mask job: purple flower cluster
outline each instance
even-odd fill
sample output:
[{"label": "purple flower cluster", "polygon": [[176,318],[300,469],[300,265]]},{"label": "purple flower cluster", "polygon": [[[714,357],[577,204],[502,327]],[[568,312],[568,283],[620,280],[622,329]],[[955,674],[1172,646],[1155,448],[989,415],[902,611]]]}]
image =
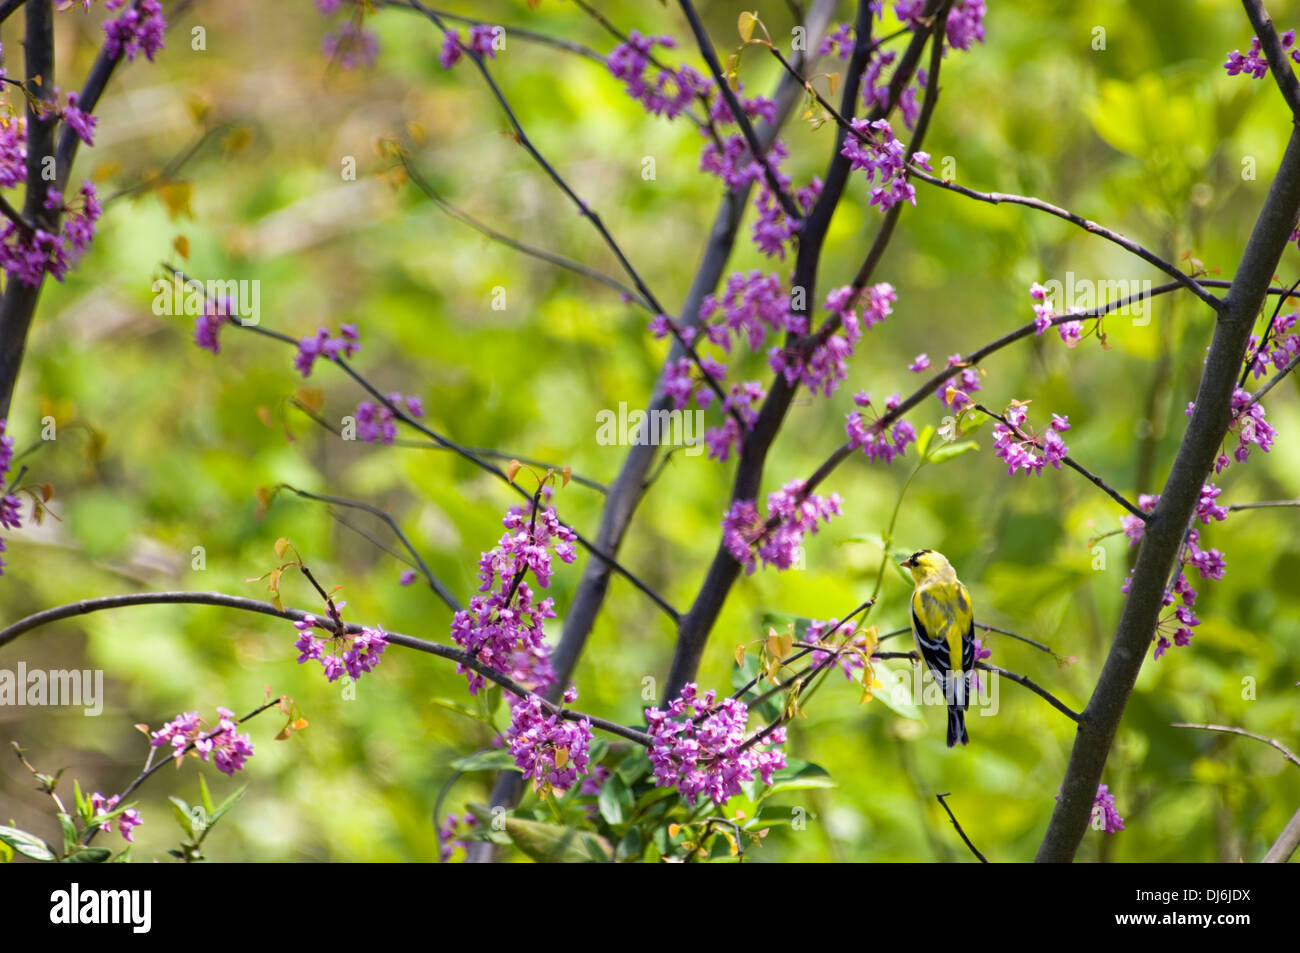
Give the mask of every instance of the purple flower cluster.
[{"label": "purple flower cluster", "polygon": [[[940,384],[935,392],[941,403],[955,411],[959,411],[973,403],[970,394],[981,390],[980,372],[974,366],[965,366],[960,354],[953,354],[947,360],[947,367],[963,366],[962,370],[956,375]],[[928,368],[928,359],[925,364]]]},{"label": "purple flower cluster", "polygon": [[457,848],[468,850],[468,840],[463,836],[458,836],[462,822],[467,831],[477,826],[479,822],[477,817],[472,812],[466,812],[462,818],[455,814],[448,814],[437,833],[440,847],[440,860],[445,863],[451,860]]},{"label": "purple flower cluster", "polygon": [[352,69],[373,64],[378,55],[378,38],[371,32],[366,30],[352,20],[343,20],[334,32],[326,33],[322,39],[321,48],[322,55],[328,60],[336,62],[342,69]]},{"label": "purple flower cluster", "polygon": [[[1229,76],[1247,75],[1254,79],[1260,79],[1266,75],[1269,68],[1267,60],[1262,53],[1260,39],[1256,36],[1252,38],[1249,50],[1244,56],[1239,50],[1232,50],[1223,66]],[[1282,34],[1280,38],[1284,51],[1289,51],[1290,58],[1300,64],[1300,50],[1295,47],[1296,32],[1293,28]]]},{"label": "purple flower cluster", "polygon": [[1300,314],[1294,312],[1281,316],[1275,321],[1270,335],[1271,339],[1261,345],[1260,335],[1252,335],[1249,342],[1246,360],[1256,378],[1263,377],[1268,371],[1269,363],[1276,371],[1281,371],[1291,359],[1300,353],[1300,333],[1294,333],[1293,329]]},{"label": "purple flower cluster", "polygon": [[389,405],[400,407],[404,404],[408,412],[415,417],[422,417],[422,403],[417,396],[404,397],[397,392],[387,395],[388,404],[381,404],[368,401],[364,401],[358,404],[355,415],[357,427],[357,435],[363,442],[392,444],[396,436],[396,416]]},{"label": "purple flower cluster", "polygon": [[[131,62],[142,51],[151,62],[164,45],[163,39],[167,26],[159,0],[141,0],[138,6],[132,5],[120,17],[106,21],[104,27],[106,37],[104,48],[106,55],[116,58],[123,55]],[[106,0],[106,8],[111,11],[122,8],[129,0]]]},{"label": "purple flower cluster", "polygon": [[[312,615],[308,615],[292,624],[300,632],[294,646],[300,653],[296,661],[301,664],[311,660],[320,661],[328,682],[332,682],[346,674],[354,681],[376,668],[387,645],[386,634],[382,627],[363,627],[360,633],[339,635],[329,631]],[[319,627],[327,634],[322,638],[315,636],[312,631]],[[341,602],[335,608],[342,608]]]},{"label": "purple flower cluster", "polygon": [[[840,153],[849,159],[853,169],[865,171],[868,182],[876,183],[871,191],[870,204],[879,206],[883,213],[903,200],[915,205],[915,188],[907,180],[907,148],[901,141],[894,137],[889,122],[883,119],[870,122],[864,119],[852,119],[851,124],[856,135],[847,136]],[[929,154],[924,152],[915,152],[910,160],[929,170]]]},{"label": "purple flower cluster", "polygon": [[[554,683],[555,678],[543,640],[543,622],[555,616],[553,599],[547,598],[534,606],[532,590],[525,576],[531,572],[541,587],[548,587],[552,570],[551,551],[567,564],[576,558],[574,531],[560,523],[553,508],[547,507],[536,512],[512,506],[503,522],[507,530],[495,548],[481,555],[479,567],[480,593],[471,598],[469,608],[456,613],[451,624],[451,639],[480,662],[530,688],[543,689]],[[484,685],[484,677],[461,664],[457,671],[467,676],[470,694],[476,694]]]},{"label": "purple flower cluster", "polygon": [[[137,810],[133,808],[126,810],[116,818],[118,825],[119,832],[125,841],[133,842],[133,829],[143,823],[142,819]],[[120,794],[105,798],[99,791],[91,794],[91,808],[94,816],[111,813],[120,801]],[[107,833],[112,831],[113,820],[100,824],[100,830]]]},{"label": "purple flower cluster", "polygon": [[1091,812],[1091,826],[1107,833],[1114,833],[1125,830],[1123,820],[1115,808],[1114,796],[1108,792],[1108,785],[1102,784],[1098,789]]},{"label": "purple flower cluster", "polygon": [[471,26],[466,44],[462,45],[458,30],[452,29],[445,33],[439,61],[443,69],[449,69],[460,61],[466,48],[482,57],[495,58],[496,52],[494,40],[500,27],[484,24]]},{"label": "purple flower cluster", "polygon": [[[0,187],[11,188],[25,181],[26,175],[27,141],[27,126],[25,117],[17,117],[0,124]],[[0,69],[0,77],[4,77],[4,72]]]},{"label": "purple flower cluster", "polygon": [[238,734],[234,712],[224,707],[218,707],[218,728],[210,732],[203,732],[203,723],[196,712],[182,713],[158,731],[152,733],[151,744],[155,748],[170,744],[173,756],[178,763],[184,756],[186,747],[193,743],[195,752],[202,761],[212,760],[218,769],[229,776],[242,769],[248,759],[255,753],[248,734]]},{"label": "purple flower cluster", "polygon": [[819,519],[828,523],[832,517],[841,513],[842,500],[837,493],[824,497],[804,492],[804,480],[794,480],[768,496],[768,512],[777,521],[772,531],[767,529],[768,519],[762,516],[753,500],[739,500],[734,503],[723,519],[724,544],[732,556],[752,575],[759,560],[778,569],[789,569],[796,561],[806,533],[817,533]]},{"label": "purple flower cluster", "polygon": [[320,327],[316,335],[301,339],[294,365],[304,378],[310,376],[316,359],[322,356],[329,360],[338,360],[340,356],[350,357],[359,350],[359,336],[356,326],[352,324],[345,324],[340,327],[340,336],[331,336],[327,328]]},{"label": "purple flower cluster", "polygon": [[780,278],[775,274],[765,274],[756,269],[748,272],[734,272],[728,277],[723,292],[718,296],[711,294],[704,296],[699,313],[699,318],[710,341],[730,354],[733,338],[745,337],[751,350],[758,352],[764,347],[768,332],[804,334],[807,330],[807,317],[791,312],[789,296],[782,290]]},{"label": "purple flower cluster", "polygon": [[[985,38],[984,18],[987,11],[985,0],[957,0],[950,9],[946,23],[945,34],[949,46],[960,51],[968,51],[975,42],[983,42]],[[923,18],[926,5],[925,0],[899,0],[894,5],[894,11],[899,20],[915,30]]]},{"label": "purple flower cluster", "polygon": [[[852,398],[858,409],[848,413],[846,420],[846,432],[851,449],[860,449],[871,462],[882,460],[887,464],[905,453],[907,445],[915,441],[916,435],[912,424],[905,420],[897,420],[891,432],[866,419],[863,414],[871,407],[871,394],[859,390]],[[894,410],[900,402],[900,395],[896,393],[885,402],[886,412]]]},{"label": "purple flower cluster", "polygon": [[235,312],[235,304],[229,299],[220,300],[205,300],[204,312],[196,317],[194,335],[194,339],[197,346],[214,354],[220,354],[219,332],[222,326],[227,323]]},{"label": "purple flower cluster", "polygon": [[[1057,316],[1048,297],[1048,289],[1035,281],[1029,288],[1030,298],[1036,302],[1033,306],[1035,317],[1034,323],[1036,336],[1040,336],[1052,325],[1053,319]],[[1081,339],[1083,325],[1081,321],[1062,322],[1058,327],[1058,332],[1063,342],[1070,348],[1075,347]]]},{"label": "purple flower cluster", "polygon": [[[1190,643],[1194,629],[1200,622],[1192,610],[1198,593],[1187,578],[1186,567],[1190,564],[1204,580],[1221,580],[1226,573],[1226,560],[1218,549],[1200,547],[1200,530],[1189,527],[1178,557],[1179,568],[1174,583],[1164,592],[1162,607],[1172,610],[1161,618],[1157,624],[1155,658],[1159,658],[1173,645],[1184,646]],[[1195,507],[1193,519],[1205,525],[1226,519],[1229,510],[1217,502],[1221,489],[1212,484],[1204,484]],[[1126,516],[1120,520],[1130,545],[1136,545],[1142,538],[1145,528],[1144,522],[1135,516]],[[1142,494],[1138,501],[1139,508],[1148,513],[1154,509],[1159,499],[1157,495]],[[1121,590],[1127,594],[1132,578],[1130,573]],[[1172,639],[1166,632],[1173,630]]]},{"label": "purple flower cluster", "polygon": [[649,754],[656,785],[675,787],[688,803],[694,803],[701,793],[720,805],[742,790],[740,785],[760,777],[765,784],[771,784],[773,773],[786,765],[785,757],[779,746],[785,742],[785,728],[778,727],[766,735],[763,743],[745,747],[748,709],[740,700],[729,698],[718,703],[713,690],[700,695],[695,683],[688,683],[665,711],[654,708],[646,710],[648,729],[653,741]]},{"label": "purple flower cluster", "polygon": [[[852,645],[864,649],[867,644],[867,633],[860,633],[848,641],[847,645],[839,648],[837,660],[846,678],[852,681],[855,671],[865,668],[865,662],[861,653],[852,651]],[[807,641],[813,643],[822,643],[837,635],[849,636],[853,628],[852,624],[841,625],[838,620],[833,618],[825,621],[811,620],[807,628]],[[836,659],[836,649],[814,649],[810,655],[813,668],[820,669]]]},{"label": "purple flower cluster", "polygon": [[958,0],[951,8],[946,22],[945,31],[948,44],[953,48],[962,51],[968,51],[975,42],[984,42],[985,32],[983,21],[987,11],[984,0]]},{"label": "purple flower cluster", "polygon": [[[773,347],[769,352],[769,365],[774,372],[782,374],[789,385],[801,383],[814,393],[819,391],[829,397],[847,376],[847,363],[862,335],[863,327],[869,328],[884,321],[892,311],[891,305],[898,297],[889,283],[879,283],[862,292],[846,285],[828,294],[825,307],[832,315],[812,342],[799,342],[792,348]],[[859,300],[864,304],[859,315]]]},{"label": "purple flower cluster", "polygon": [[1059,470],[1062,461],[1068,453],[1068,448],[1060,435],[1071,428],[1067,418],[1053,413],[1051,423],[1044,433],[1036,435],[1025,430],[1027,411],[1024,404],[1015,402],[1003,413],[1007,424],[997,423],[993,430],[995,455],[1007,463],[1009,476],[1021,471],[1040,475],[1045,465],[1050,464]]},{"label": "purple flower cluster", "polygon": [[[571,720],[546,712],[538,695],[531,695],[513,704],[510,724],[506,732],[506,740],[511,754],[525,779],[532,779],[534,790],[567,791],[589,767],[589,748],[593,737],[589,719]],[[571,688],[563,696],[566,704],[576,700],[577,691]]]},{"label": "purple flower cluster", "polygon": [[[1270,452],[1276,437],[1276,430],[1265,421],[1265,409],[1260,402],[1252,402],[1250,394],[1241,388],[1236,388],[1231,400],[1231,409],[1233,420],[1229,432],[1237,435],[1238,443],[1233,453],[1233,460],[1241,464],[1248,460],[1252,446],[1257,446],[1263,452]],[[1221,453],[1216,461],[1215,472],[1219,473],[1229,465],[1227,456]],[[1189,403],[1189,415],[1192,408]]]},{"label": "purple flower cluster", "polygon": [[675,70],[655,67],[653,77],[647,77],[655,45],[672,50],[676,43],[670,36],[646,36],[633,29],[625,43],[619,45],[608,55],[607,64],[612,75],[623,82],[628,95],[643,104],[650,113],[672,119],[684,112],[696,95],[707,94],[713,83],[688,65]]},{"label": "purple flower cluster", "polygon": [[[67,96],[66,105],[58,112],[65,124],[74,131],[87,146],[94,146],[93,137],[98,118],[92,114],[82,111],[79,107],[80,98],[78,92],[70,92]],[[57,87],[55,91],[56,97],[58,93]]]},{"label": "purple flower cluster", "polygon": [[851,58],[856,41],[855,31],[852,24],[845,22],[837,25],[835,29],[827,33],[822,40],[817,51],[819,56],[837,55],[842,61],[847,61]]},{"label": "purple flower cluster", "polygon": [[[0,418],[0,527],[7,529],[16,529],[21,527],[21,501],[15,496],[6,492],[8,473],[12,465],[13,453],[13,439],[5,433],[7,419]],[[0,553],[7,551],[4,539],[0,537]],[[0,575],[3,575],[4,560],[0,557]]]},{"label": "purple flower cluster", "polygon": [[[81,187],[82,204],[80,208],[71,209],[64,205],[62,194],[50,188],[45,204],[46,211],[71,212],[59,233],[52,233],[42,228],[29,229],[7,220],[0,237],[0,263],[8,274],[35,288],[47,273],[61,281],[88,247],[95,234],[95,224],[102,212],[94,184],[84,181]],[[6,162],[0,158],[0,170]]]}]

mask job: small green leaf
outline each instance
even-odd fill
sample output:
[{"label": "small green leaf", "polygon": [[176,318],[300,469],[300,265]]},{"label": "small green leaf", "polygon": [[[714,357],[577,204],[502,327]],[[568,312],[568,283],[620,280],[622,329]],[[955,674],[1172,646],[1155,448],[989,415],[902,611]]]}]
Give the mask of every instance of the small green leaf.
[{"label": "small green leaf", "polygon": [[931,442],[935,434],[935,427],[928,425],[923,428],[918,437],[916,443],[916,447],[918,455],[921,459],[925,459]]},{"label": "small green leaf", "polygon": [[934,450],[930,457],[930,461],[934,463],[942,463],[973,450],[979,450],[978,444],[973,440],[965,440],[942,445]]},{"label": "small green leaf", "polygon": [[172,805],[173,813],[184,834],[188,837],[193,833],[193,821],[192,810],[186,801],[176,796],[170,796],[169,800]]},{"label": "small green leaf", "polygon": [[63,837],[63,852],[66,856],[75,846],[77,841],[77,832],[71,816],[61,811],[57,816],[60,823]]},{"label": "small green leaf", "polygon": [[480,751],[453,761],[450,766],[455,770],[466,772],[489,770],[497,771],[515,768],[513,756],[508,751],[501,749],[489,749]]},{"label": "small green leaf", "polygon": [[457,713],[480,723],[484,722],[485,716],[483,712],[472,709],[467,706],[453,700],[439,697],[430,698],[431,703],[437,706]]},{"label": "small green leaf", "polygon": [[199,782],[201,797],[201,802],[207,815],[210,816],[215,812],[214,803],[210,791],[204,776],[200,772],[199,777]]},{"label": "small green leaf", "polygon": [[605,839],[596,835],[557,825],[508,817],[505,822],[506,830],[514,843],[523,853],[540,862],[608,862],[614,855],[614,849]]},{"label": "small green leaf", "polygon": [[15,855],[13,850],[5,841],[0,841],[0,864],[6,864],[11,862]]},{"label": "small green leaf", "polygon": [[35,860],[46,862],[52,862],[57,859],[54,851],[41,839],[27,832],[15,828],[0,826],[0,841],[6,844],[18,853]]},{"label": "small green leaf", "polygon": [[650,762],[642,750],[638,748],[620,763],[615,772],[629,788],[647,774],[650,769]]},{"label": "small green leaf", "polygon": [[88,820],[91,812],[90,803],[85,797],[80,787],[78,780],[74,778],[74,799],[78,814],[83,823]]},{"label": "small green leaf", "polygon": [[620,842],[615,853],[615,861],[633,861],[643,851],[643,836],[640,827],[634,826],[629,829]]},{"label": "small green leaf", "polygon": [[218,806],[211,813],[208,825],[209,829],[242,798],[248,789],[248,785],[244,784],[236,791],[229,796]]},{"label": "small green leaf", "polygon": [[602,787],[598,796],[598,805],[601,816],[609,825],[619,825],[623,823],[625,818],[625,808],[631,807],[631,794],[617,774],[611,774]]},{"label": "small green leaf", "polygon": [[65,863],[101,863],[108,860],[112,853],[110,849],[99,847],[84,847],[65,858]]}]

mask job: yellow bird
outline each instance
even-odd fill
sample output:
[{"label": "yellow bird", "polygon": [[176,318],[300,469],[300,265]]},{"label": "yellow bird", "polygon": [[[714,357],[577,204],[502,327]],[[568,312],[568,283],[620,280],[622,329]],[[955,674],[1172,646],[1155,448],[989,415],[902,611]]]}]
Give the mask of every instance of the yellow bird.
[{"label": "yellow bird", "polygon": [[912,629],[921,655],[936,681],[943,689],[948,712],[947,747],[968,743],[965,721],[975,663],[974,620],[970,596],[946,558],[934,550],[920,550],[901,563],[914,576],[915,588],[910,601]]}]

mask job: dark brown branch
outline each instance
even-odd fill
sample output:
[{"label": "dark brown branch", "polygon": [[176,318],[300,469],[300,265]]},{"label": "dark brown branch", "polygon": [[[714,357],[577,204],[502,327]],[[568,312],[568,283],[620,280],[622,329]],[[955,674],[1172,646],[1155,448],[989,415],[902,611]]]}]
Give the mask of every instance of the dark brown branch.
[{"label": "dark brown branch", "polygon": [[[132,606],[162,604],[210,605],[241,610],[297,622],[311,615],[318,625],[337,634],[335,622],[316,614],[293,608],[279,609],[267,602],[217,592],[175,591],[118,595],[85,600],[44,610],[19,620],[0,631],[0,648],[27,632],[57,621],[104,610]],[[384,636],[388,643],[439,657],[463,665],[522,699],[536,694],[498,671],[478,661],[462,650],[400,633],[385,631]],[[649,748],[652,739],[645,733],[617,723],[559,706],[537,695],[547,713],[572,721],[589,720],[594,727]],[[343,627],[345,635],[360,633],[365,626],[349,622]]]},{"label": "dark brown branch", "polygon": [[963,841],[976,858],[982,863],[988,863],[987,859],[974,845],[966,834],[948,805],[945,800],[950,794],[945,793],[943,794],[935,794],[937,799],[947,814],[951,822]]},{"label": "dark brown branch", "polygon": [[1231,422],[1231,400],[1255,321],[1300,211],[1300,134],[1293,130],[1280,166],[1256,221],[1219,314],[1190,420],[1160,498],[1146,525],[1116,633],[1097,684],[1081,718],[1060,795],[1036,859],[1063,863],[1072,860],[1085,831],[1107,756],[1156,629],[1167,583],[1203,484],[1208,477]]},{"label": "dark brown branch", "polygon": [[1293,122],[1300,118],[1300,83],[1297,79],[1270,17],[1260,0],[1243,0],[1244,9],[1260,42],[1272,75],[1282,95],[1293,115]]}]

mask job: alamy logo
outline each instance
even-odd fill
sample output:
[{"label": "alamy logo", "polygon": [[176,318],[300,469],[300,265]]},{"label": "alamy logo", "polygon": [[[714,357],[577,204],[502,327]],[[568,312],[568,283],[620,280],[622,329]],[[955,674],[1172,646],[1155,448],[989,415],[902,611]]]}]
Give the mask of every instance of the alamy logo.
[{"label": "alamy logo", "polygon": [[597,427],[596,440],[600,446],[633,446],[652,445],[683,446],[686,456],[697,456],[703,452],[704,411],[700,409],[688,410],[628,411],[627,402],[620,402],[618,412],[607,409],[599,411],[596,416]]},{"label": "alamy logo", "polygon": [[0,668],[0,707],[23,706],[46,707],[70,706],[83,708],[86,716],[99,716],[103,707],[103,670],[28,670],[25,662],[19,661],[16,671]]},{"label": "alamy logo", "polygon": [[149,933],[151,926],[151,891],[147,889],[123,890],[81,890],[78,883],[73,882],[68,890],[56,890],[51,895],[50,923],[60,925],[95,924],[130,924],[134,933]]},{"label": "alamy logo", "polygon": [[1132,316],[1133,326],[1145,326],[1150,322],[1149,305],[1152,289],[1151,280],[1115,279],[1097,281],[1078,277],[1071,271],[1066,273],[1064,283],[1058,279],[1050,279],[1042,284],[1047,294],[1045,303],[1057,314],[1088,312],[1121,301],[1126,302],[1111,309],[1110,314]]},{"label": "alamy logo", "polygon": [[205,283],[195,278],[186,279],[178,273],[171,280],[160,278],[152,284],[153,297],[152,309],[157,316],[201,315],[213,310],[217,315],[237,317],[242,325],[250,326],[260,324],[260,280],[209,280]]}]

